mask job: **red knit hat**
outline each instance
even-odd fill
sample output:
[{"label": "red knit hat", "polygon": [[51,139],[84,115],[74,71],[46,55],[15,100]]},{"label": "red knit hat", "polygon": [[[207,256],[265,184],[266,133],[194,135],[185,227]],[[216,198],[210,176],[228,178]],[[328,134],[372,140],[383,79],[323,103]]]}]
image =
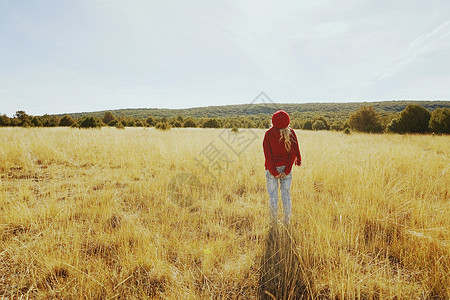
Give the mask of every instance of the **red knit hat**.
[{"label": "red knit hat", "polygon": [[290,120],[289,116],[285,111],[281,110],[275,112],[272,117],[272,123],[274,127],[279,128],[279,129],[288,127]]}]

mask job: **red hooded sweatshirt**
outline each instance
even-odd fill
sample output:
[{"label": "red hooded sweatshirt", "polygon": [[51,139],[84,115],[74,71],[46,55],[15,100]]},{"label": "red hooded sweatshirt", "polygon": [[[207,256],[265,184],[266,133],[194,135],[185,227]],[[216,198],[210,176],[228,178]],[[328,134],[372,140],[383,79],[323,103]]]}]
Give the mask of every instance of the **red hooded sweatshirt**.
[{"label": "red hooded sweatshirt", "polygon": [[292,128],[289,128],[291,132],[291,150],[292,151],[288,152],[285,147],[284,140],[281,136],[278,128],[272,127],[266,131],[263,142],[263,147],[265,158],[265,169],[270,171],[270,173],[274,176],[280,175],[279,174],[275,167],[285,166],[284,174],[288,175],[291,171],[294,161],[297,166],[301,166],[301,157],[298,140],[294,131]]}]

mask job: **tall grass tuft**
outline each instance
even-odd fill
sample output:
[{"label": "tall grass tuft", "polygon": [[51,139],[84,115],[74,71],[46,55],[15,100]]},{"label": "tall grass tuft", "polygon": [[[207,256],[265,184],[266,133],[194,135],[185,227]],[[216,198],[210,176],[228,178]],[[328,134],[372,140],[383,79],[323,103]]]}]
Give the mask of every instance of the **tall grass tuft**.
[{"label": "tall grass tuft", "polygon": [[311,266],[305,263],[309,260],[301,255],[298,249],[298,244],[293,235],[291,229],[276,223],[271,225],[264,244],[264,251],[261,260],[259,283],[259,299],[281,299],[285,300],[298,299],[309,299],[313,297],[312,287],[313,285],[313,280],[311,272]]}]

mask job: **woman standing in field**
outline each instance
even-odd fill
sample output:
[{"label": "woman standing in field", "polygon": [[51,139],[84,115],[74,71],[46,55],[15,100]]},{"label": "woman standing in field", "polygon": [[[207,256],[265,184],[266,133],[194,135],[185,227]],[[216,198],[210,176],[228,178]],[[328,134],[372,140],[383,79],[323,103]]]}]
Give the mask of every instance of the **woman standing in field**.
[{"label": "woman standing in field", "polygon": [[292,179],[292,174],[291,170],[294,163],[299,167],[301,164],[301,158],[298,141],[295,133],[293,129],[288,127],[290,122],[289,116],[285,111],[281,110],[273,114],[272,119],[272,127],[266,131],[263,142],[263,147],[265,158],[265,162],[266,184],[269,195],[269,204],[272,221],[277,221],[278,201],[278,188],[280,185],[284,214],[284,222],[288,226],[291,213],[291,205],[290,190]]}]

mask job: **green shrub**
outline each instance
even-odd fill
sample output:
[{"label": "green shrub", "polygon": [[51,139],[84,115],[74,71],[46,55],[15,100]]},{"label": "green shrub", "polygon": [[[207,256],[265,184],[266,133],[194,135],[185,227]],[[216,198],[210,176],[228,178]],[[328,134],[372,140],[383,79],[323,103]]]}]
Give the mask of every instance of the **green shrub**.
[{"label": "green shrub", "polygon": [[167,122],[158,122],[155,126],[156,129],[161,130],[170,130],[171,127],[169,123]]},{"label": "green shrub", "polygon": [[144,122],[140,121],[142,120],[138,120],[136,121],[134,126],[137,127],[144,127]]},{"label": "green shrub", "polygon": [[42,122],[44,127],[54,127],[59,126],[60,122],[60,118],[54,115],[50,115],[46,114],[40,117],[40,121]]},{"label": "green shrub", "polygon": [[182,125],[180,121],[175,121],[173,124],[173,126],[178,128],[182,127]]},{"label": "green shrub", "polygon": [[109,126],[115,126],[119,123],[123,125],[121,122],[116,119],[112,120],[108,123],[106,124]]},{"label": "green shrub", "polygon": [[233,127],[231,130],[231,132],[237,133],[239,131],[237,127]]},{"label": "green shrub", "polygon": [[146,124],[147,122],[148,126],[152,127],[156,125],[156,121],[155,121],[154,117],[151,116],[146,119]]},{"label": "green shrub", "polygon": [[315,130],[326,130],[327,128],[326,124],[322,121],[322,120],[318,119],[317,120],[316,119],[312,125],[312,129]]},{"label": "green shrub", "polygon": [[10,124],[10,118],[5,114],[4,114],[0,116],[0,126],[9,126]]},{"label": "green shrub", "polygon": [[34,116],[31,121],[32,124],[36,127],[42,127],[43,125],[43,124],[38,117]]},{"label": "green shrub", "polygon": [[305,130],[310,130],[314,129],[312,127],[312,121],[308,120],[303,124],[303,125],[302,129]]},{"label": "green shrub", "polygon": [[203,125],[203,128],[221,128],[222,126],[221,121],[215,118],[210,118],[212,119],[208,119]]},{"label": "green shrub", "polygon": [[93,116],[87,116],[82,120],[80,124],[80,128],[101,128],[102,124],[102,122],[97,118]]},{"label": "green shrub", "polygon": [[429,127],[432,132],[440,134],[450,134],[450,108],[437,108],[431,113],[431,117],[429,123]]},{"label": "green shrub", "polygon": [[397,133],[426,133],[429,129],[429,123],[431,116],[430,112],[422,106],[411,104],[413,105],[409,105],[401,112],[399,117],[394,119],[388,124],[387,129],[389,131]]},{"label": "green shrub", "polygon": [[75,122],[75,121],[71,116],[67,115],[66,115],[62,117],[60,121],[59,126],[69,127],[72,126]]},{"label": "green shrub", "polygon": [[354,130],[362,132],[379,133],[383,131],[383,127],[380,120],[379,116],[372,106],[363,106],[358,110],[350,115],[348,121],[349,126]]},{"label": "green shrub", "polygon": [[193,119],[191,118],[187,118],[189,119],[186,119],[183,125],[183,127],[188,128],[194,128],[198,126],[197,122]]},{"label": "green shrub", "polygon": [[102,121],[104,124],[108,124],[112,121],[115,120],[115,117],[113,113],[109,111],[107,111],[106,113],[105,111],[103,118],[102,117]]},{"label": "green shrub", "polygon": [[315,117],[312,122],[312,124],[313,126],[316,121],[322,121],[325,127],[324,129],[314,129],[314,127],[311,129],[316,130],[329,130],[330,128],[329,124],[328,123],[328,122],[325,117],[321,116],[318,117]]}]

